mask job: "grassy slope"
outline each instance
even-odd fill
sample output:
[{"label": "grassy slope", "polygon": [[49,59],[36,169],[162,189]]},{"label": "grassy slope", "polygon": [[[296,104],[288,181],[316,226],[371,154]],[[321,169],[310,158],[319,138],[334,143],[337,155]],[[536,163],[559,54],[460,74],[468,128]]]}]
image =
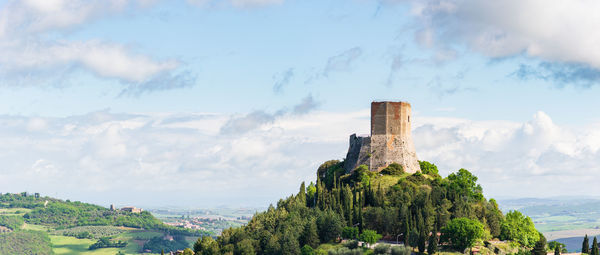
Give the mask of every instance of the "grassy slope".
[{"label": "grassy slope", "polygon": [[[95,255],[104,255],[102,254],[112,255],[116,254],[119,250],[127,254],[138,254],[141,249],[139,244],[144,242],[136,241],[134,240],[141,239],[146,240],[157,236],[161,236],[163,233],[156,231],[148,231],[131,228],[119,227],[122,229],[130,231],[128,232],[117,235],[114,239],[129,242],[126,248],[106,248],[91,251],[87,248],[97,240],[85,239],[79,239],[72,237],[57,235],[50,235],[50,238],[53,245],[53,250],[55,254],[76,255],[74,254]],[[46,226],[25,223],[21,229],[46,232],[53,229]],[[32,209],[20,208],[14,208],[4,209],[0,209],[0,214],[5,215],[15,215],[14,212],[21,211],[21,213],[17,215],[22,215]]]},{"label": "grassy slope", "polygon": [[[122,229],[128,230],[130,232],[122,233],[114,237],[114,240],[120,240],[128,242],[128,245],[124,248],[104,248],[91,251],[87,248],[92,244],[96,242],[96,240],[86,239],[79,239],[72,237],[57,235],[49,235],[53,246],[53,250],[55,254],[73,255],[77,254],[92,255],[113,255],[120,251],[127,254],[139,254],[143,241],[139,241],[139,239],[146,240],[158,236],[162,236],[162,233],[158,231],[153,231],[139,230],[132,228],[119,227]],[[46,232],[53,229],[46,226],[25,223],[21,229]],[[20,210],[22,215],[32,209],[20,208],[14,208],[4,209],[4,208],[0,210],[0,214],[5,215],[16,215],[13,213]]]},{"label": "grassy slope", "polygon": [[27,213],[33,210],[25,208],[0,208],[0,215],[17,215],[22,216]]},{"label": "grassy slope", "polygon": [[26,230],[30,230],[46,232],[50,229],[50,230],[52,229],[46,226],[32,224],[24,223],[22,229]]},{"label": "grassy slope", "polygon": [[132,232],[123,233],[116,236],[113,240],[120,240],[128,242],[127,246],[124,248],[104,248],[91,251],[87,248],[97,240],[85,239],[79,239],[72,237],[52,235],[50,237],[53,245],[53,249],[56,254],[71,255],[79,254],[90,255],[113,255],[120,251],[126,254],[138,254],[141,249],[139,242],[134,241],[137,239],[148,239],[153,237],[162,235],[162,233],[153,231],[130,231]]}]

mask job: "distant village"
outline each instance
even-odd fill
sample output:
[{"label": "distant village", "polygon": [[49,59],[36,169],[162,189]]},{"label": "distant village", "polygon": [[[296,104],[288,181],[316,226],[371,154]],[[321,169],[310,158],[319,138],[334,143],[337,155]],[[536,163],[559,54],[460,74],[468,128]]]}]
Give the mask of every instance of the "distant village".
[{"label": "distant village", "polygon": [[122,207],[121,209],[117,209],[114,205],[115,204],[111,204],[110,206],[110,210],[113,211],[118,211],[118,210],[126,212],[136,213],[140,213],[144,210],[142,208],[138,208],[131,206]]},{"label": "distant village", "polygon": [[182,216],[180,217],[174,217],[162,218],[164,223],[171,226],[180,227],[197,230],[203,230],[212,232],[219,233],[226,228],[239,226],[245,224],[249,221],[251,217],[247,216],[242,216],[234,218],[214,217],[205,217],[201,216],[189,217]]}]

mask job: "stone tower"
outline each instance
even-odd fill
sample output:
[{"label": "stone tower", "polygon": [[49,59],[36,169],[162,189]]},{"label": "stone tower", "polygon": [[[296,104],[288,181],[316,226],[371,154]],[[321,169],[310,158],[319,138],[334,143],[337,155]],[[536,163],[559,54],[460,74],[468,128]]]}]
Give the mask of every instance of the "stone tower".
[{"label": "stone tower", "polygon": [[350,146],[344,166],[347,172],[351,171],[362,164],[368,165],[371,171],[379,171],[386,167],[392,163],[397,163],[403,166],[405,172],[412,173],[416,172],[420,170],[414,146],[411,135],[411,107],[409,103],[403,102],[394,102],[385,101],[383,102],[371,102],[371,137],[350,135]]}]

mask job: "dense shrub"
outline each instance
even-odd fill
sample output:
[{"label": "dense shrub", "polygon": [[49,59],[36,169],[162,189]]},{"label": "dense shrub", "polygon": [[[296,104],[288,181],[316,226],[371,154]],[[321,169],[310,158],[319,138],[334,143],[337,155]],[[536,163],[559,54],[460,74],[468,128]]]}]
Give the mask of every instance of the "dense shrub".
[{"label": "dense shrub", "polygon": [[173,251],[182,250],[190,246],[183,236],[174,236],[173,240],[168,240],[162,237],[154,237],[144,244],[143,248],[144,250],[148,249],[155,253],[160,253],[161,251],[168,252]]},{"label": "dense shrub", "polygon": [[0,254],[24,254],[47,255],[54,254],[51,247],[51,243],[49,238],[47,234],[43,232],[35,231],[17,231],[13,232],[0,234]]},{"label": "dense shrub", "polygon": [[16,216],[0,215],[0,226],[3,226],[9,228],[13,230],[17,230],[21,228],[24,223],[24,221],[22,217],[20,216]]},{"label": "dense shrub", "polygon": [[359,229],[356,227],[349,227],[347,226],[342,229],[342,237],[345,239],[357,239],[359,235]]},{"label": "dense shrub", "polygon": [[402,165],[396,163],[392,163],[387,167],[381,170],[380,173],[386,175],[402,175],[404,172]]},{"label": "dense shrub", "polygon": [[123,233],[128,231],[118,227],[112,226],[81,226],[72,228],[53,231],[53,234],[58,235],[70,236],[82,239],[84,238],[93,239],[98,239],[104,237],[108,237],[116,235]]},{"label": "dense shrub", "polygon": [[374,249],[374,254],[388,254],[388,253],[390,250],[391,246],[388,244],[378,244]]},{"label": "dense shrub", "polygon": [[328,251],[328,255],[362,255],[363,253],[361,249],[354,249],[352,250],[345,247],[341,247],[343,248],[333,249]]},{"label": "dense shrub", "polygon": [[419,165],[422,173],[425,174],[435,177],[440,177],[439,172],[437,166],[429,162],[425,161],[419,161]]},{"label": "dense shrub", "polygon": [[355,249],[359,247],[359,242],[356,240],[351,240],[346,242],[345,241],[344,246],[347,248],[351,249]]},{"label": "dense shrub", "polygon": [[391,255],[411,255],[412,251],[413,250],[409,247],[403,246],[395,246],[391,248]]},{"label": "dense shrub", "polygon": [[124,242],[120,240],[116,241],[112,241],[109,237],[102,237],[95,243],[91,245],[90,244],[89,250],[93,250],[103,248],[122,248],[126,246],[128,242]]}]

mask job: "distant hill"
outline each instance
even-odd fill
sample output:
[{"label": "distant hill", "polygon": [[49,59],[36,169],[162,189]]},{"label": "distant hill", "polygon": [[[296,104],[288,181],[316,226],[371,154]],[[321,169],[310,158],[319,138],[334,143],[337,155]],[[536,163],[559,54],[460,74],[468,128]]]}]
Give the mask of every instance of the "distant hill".
[{"label": "distant hill", "polygon": [[517,209],[523,213],[531,217],[538,230],[545,233],[556,231],[600,228],[600,199],[592,198],[556,197],[552,198],[528,198],[499,200],[499,205],[504,211]]},{"label": "distant hill", "polygon": [[[102,240],[109,245],[99,245],[100,254],[114,254],[118,251],[128,254],[139,253],[148,247],[152,247],[153,251],[158,252],[163,250],[167,252],[188,248],[199,236],[214,234],[206,231],[194,230],[166,225],[149,212],[131,212],[123,210],[113,210],[97,205],[42,196],[23,192],[18,194],[0,194],[0,233],[0,255],[27,254],[43,255],[56,253],[63,254],[99,254],[88,248]],[[173,241],[163,237],[169,237],[177,241]]]},{"label": "distant hill", "polygon": [[25,223],[47,226],[57,229],[67,228],[79,226],[120,226],[151,230],[156,230],[181,235],[194,235],[211,234],[206,232],[169,226],[153,216],[150,212],[145,212],[135,213],[118,210],[113,210],[97,205],[75,201],[64,200],[48,197],[42,197],[38,194],[28,194],[24,192],[17,194],[0,194],[0,208],[21,208],[30,209],[22,215]]}]

